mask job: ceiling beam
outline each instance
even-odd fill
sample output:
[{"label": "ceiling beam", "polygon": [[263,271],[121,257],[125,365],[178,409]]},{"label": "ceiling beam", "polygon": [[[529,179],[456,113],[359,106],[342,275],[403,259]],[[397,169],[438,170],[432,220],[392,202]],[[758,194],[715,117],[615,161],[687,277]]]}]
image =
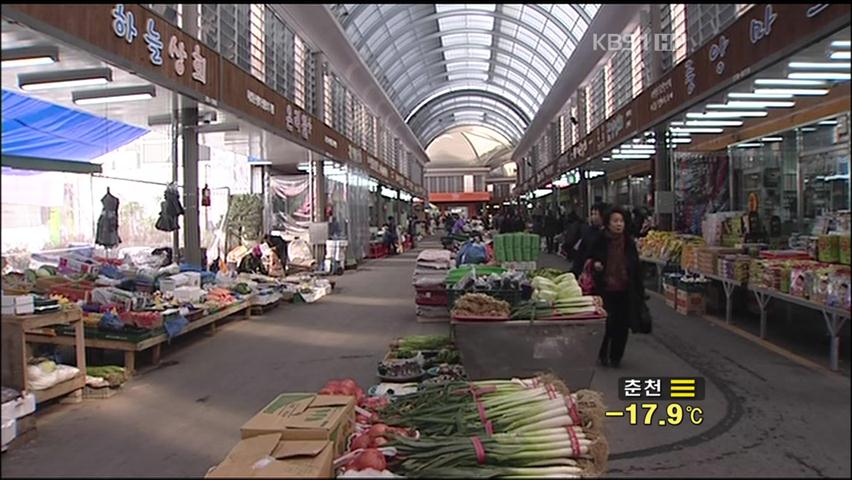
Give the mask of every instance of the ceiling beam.
[{"label": "ceiling beam", "polygon": [[541,107],[513,153],[512,160],[518,162],[532,148],[571,96],[597,65],[607,52],[594,49],[594,34],[621,33],[632,23],[643,6],[639,4],[603,4],[566,63],[561,74],[544,100]]},{"label": "ceiling beam", "polygon": [[424,148],[411,130],[363,60],[350,43],[338,22],[326,5],[322,4],[269,4],[273,9],[292,21],[292,25],[314,45],[325,54],[337,74],[353,89],[353,93],[366,103],[370,110],[381,119],[385,126],[394,133],[423,165],[429,161]]}]

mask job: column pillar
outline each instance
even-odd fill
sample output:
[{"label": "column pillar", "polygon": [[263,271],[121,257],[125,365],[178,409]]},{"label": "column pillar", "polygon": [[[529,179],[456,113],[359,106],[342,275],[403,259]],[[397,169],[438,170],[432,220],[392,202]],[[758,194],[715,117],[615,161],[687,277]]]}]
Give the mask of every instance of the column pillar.
[{"label": "column pillar", "polygon": [[307,159],[310,165],[312,190],[312,222],[321,222],[326,221],[325,214],[326,199],[325,190],[325,186],[322,156],[308,150],[307,155]]},{"label": "column pillar", "polygon": [[671,230],[673,226],[673,212],[672,171],[672,151],[667,144],[666,138],[667,134],[665,126],[660,126],[655,129],[655,133],[656,155],[654,159],[653,170],[653,190],[654,210],[656,217],[656,221],[659,229],[664,230]]},{"label": "column pillar", "polygon": [[198,157],[198,102],[181,96],[182,141],[183,178],[184,192],[184,235],[185,261],[196,266],[203,266],[200,239],[199,206]]}]

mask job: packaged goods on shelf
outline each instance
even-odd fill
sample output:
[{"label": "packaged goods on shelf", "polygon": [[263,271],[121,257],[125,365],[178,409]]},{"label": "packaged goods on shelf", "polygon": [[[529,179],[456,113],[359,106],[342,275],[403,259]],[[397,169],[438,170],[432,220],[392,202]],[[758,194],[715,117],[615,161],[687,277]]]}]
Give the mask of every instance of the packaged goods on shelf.
[{"label": "packaged goods on shelf", "polygon": [[746,255],[739,255],[723,254],[718,256],[716,274],[724,278],[730,279],[742,283],[748,282],[749,274],[749,266],[752,259]]},{"label": "packaged goods on shelf", "polygon": [[720,247],[702,247],[697,249],[695,271],[706,274],[717,275],[717,261],[719,256],[723,255],[741,253],[740,249]]},{"label": "packaged goods on shelf", "polygon": [[688,241],[684,240],[681,253],[681,268],[687,271],[698,271],[698,254],[701,248],[705,246],[704,240],[696,238]]}]

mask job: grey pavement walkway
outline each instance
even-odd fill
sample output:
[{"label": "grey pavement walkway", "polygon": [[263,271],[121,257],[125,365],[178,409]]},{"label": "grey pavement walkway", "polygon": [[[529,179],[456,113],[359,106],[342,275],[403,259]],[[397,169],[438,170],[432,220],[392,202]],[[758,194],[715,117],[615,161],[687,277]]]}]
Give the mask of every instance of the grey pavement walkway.
[{"label": "grey pavement walkway", "polygon": [[[339,278],[336,293],[311,305],[286,305],[263,317],[227,325],[213,337],[202,336],[164,353],[163,366],[137,377],[119,395],[107,400],[57,407],[40,413],[38,438],[2,456],[2,476],[200,477],[238,441],[240,426],[275,395],[284,391],[317,391],[327,379],[350,376],[363,385],[375,383],[375,363],[382,357],[390,340],[404,334],[447,332],[446,324],[419,324],[415,322],[411,278],[416,252],[371,262]],[[601,391],[610,410],[623,409],[627,403],[617,400],[617,379],[622,376],[704,376],[708,386],[706,401],[689,402],[704,409],[704,422],[698,426],[629,426],[626,418],[607,418],[605,426],[611,449],[609,476],[654,477],[715,477],[850,476],[850,385],[848,377],[804,367],[700,318],[681,316],[653,298],[654,332],[650,335],[631,335],[621,369],[598,368],[591,388]],[[541,265],[565,266],[558,257],[544,256]]]}]

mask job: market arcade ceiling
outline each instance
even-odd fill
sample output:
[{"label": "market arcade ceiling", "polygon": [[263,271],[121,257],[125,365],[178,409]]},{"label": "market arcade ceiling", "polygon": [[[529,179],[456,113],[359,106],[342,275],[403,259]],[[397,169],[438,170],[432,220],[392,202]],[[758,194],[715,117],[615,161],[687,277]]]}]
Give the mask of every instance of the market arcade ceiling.
[{"label": "market arcade ceiling", "polygon": [[477,126],[492,129],[515,145],[522,137],[598,10],[599,4],[335,4],[331,8],[349,39],[424,147],[449,130],[462,126]]}]

